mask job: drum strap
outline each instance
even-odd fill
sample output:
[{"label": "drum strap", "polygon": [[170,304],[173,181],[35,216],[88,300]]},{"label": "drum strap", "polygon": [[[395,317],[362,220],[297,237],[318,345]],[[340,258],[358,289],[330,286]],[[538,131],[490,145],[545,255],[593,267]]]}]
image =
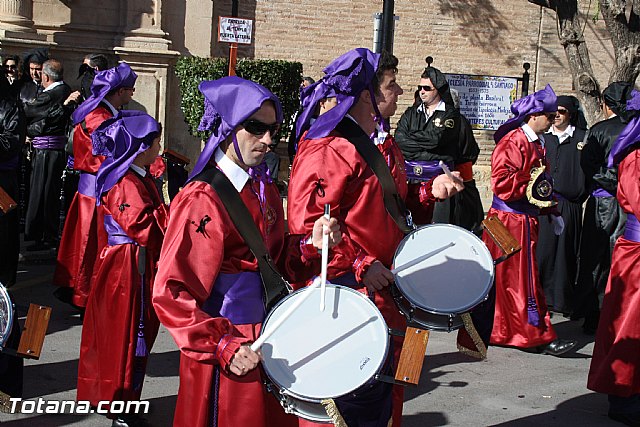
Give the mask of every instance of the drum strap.
[{"label": "drum strap", "polygon": [[410,233],[413,229],[407,224],[406,207],[404,202],[397,191],[397,187],[385,160],[380,152],[360,127],[352,120],[348,118],[344,118],[336,127],[337,131],[354,145],[356,149],[377,177],[381,185],[383,192],[384,204],[388,213],[396,223],[400,229],[406,234]]},{"label": "drum strap", "polygon": [[273,260],[268,252],[263,240],[262,236],[246,206],[228,178],[214,166],[209,165],[193,179],[209,183],[220,197],[236,228],[257,260],[264,290],[264,302],[267,313],[281,299],[289,294],[291,287],[278,271]]}]

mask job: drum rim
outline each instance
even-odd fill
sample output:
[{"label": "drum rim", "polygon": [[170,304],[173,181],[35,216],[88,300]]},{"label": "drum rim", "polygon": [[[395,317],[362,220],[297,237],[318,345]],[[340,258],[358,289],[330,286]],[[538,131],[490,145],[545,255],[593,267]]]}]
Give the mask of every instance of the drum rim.
[{"label": "drum rim", "polygon": [[7,328],[0,337],[0,350],[3,349],[8,338],[11,333],[14,319],[13,307],[13,303],[6,287],[0,282],[0,299],[2,299],[0,304],[4,305],[6,303],[8,306],[8,311]]},{"label": "drum rim", "polygon": [[477,235],[462,227],[451,224],[441,224],[429,224],[421,226],[406,235],[398,245],[394,254],[393,261],[395,265],[399,250],[408,237],[423,229],[430,228],[451,228],[461,230],[480,243],[479,247],[483,249],[487,253],[490,260],[492,268],[488,282],[485,286],[486,293],[482,297],[475,299],[473,303],[468,304],[461,311],[451,312],[439,311],[429,308],[425,308],[413,299],[405,294],[402,289],[397,280],[398,276],[394,273],[394,283],[393,285],[402,296],[409,303],[412,308],[416,308],[431,314],[447,316],[448,315],[458,315],[467,312],[486,300],[493,284],[495,276],[495,266],[493,263],[493,258],[485,243]]},{"label": "drum rim", "polygon": [[[277,388],[279,392],[293,398],[312,403],[321,404],[322,400],[338,398],[356,390],[366,384],[370,381],[374,380],[376,375],[374,375],[352,390],[346,392],[346,393],[334,396],[328,396],[317,399],[306,396],[302,396],[283,386],[270,374],[263,359],[261,363],[268,380],[272,382]],[[356,294],[358,297],[363,299],[375,309],[383,323],[387,332],[384,336],[385,344],[385,350],[381,362],[376,368],[376,374],[379,374],[383,368],[389,354],[390,338],[388,325],[382,314],[373,301],[364,294],[350,287],[331,283],[327,280],[326,287],[340,288]],[[291,293],[278,302],[273,308],[262,323],[261,332],[278,307],[294,295],[307,290],[306,286]]]}]

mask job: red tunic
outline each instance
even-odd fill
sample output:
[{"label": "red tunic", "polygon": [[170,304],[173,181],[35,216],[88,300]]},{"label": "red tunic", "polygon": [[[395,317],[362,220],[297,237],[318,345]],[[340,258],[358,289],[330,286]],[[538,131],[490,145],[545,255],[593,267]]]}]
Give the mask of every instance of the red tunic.
[{"label": "red tunic", "polygon": [[144,281],[144,335],[146,346],[149,352],[158,333],[159,322],[151,304],[151,290],[168,215],[166,207],[162,202],[151,178],[141,178],[130,170],[103,198],[103,204],[98,207],[106,215],[111,215],[124,232],[140,246],[130,243],[104,247],[100,265],[88,299],[83,326],[78,373],[77,399],[90,401],[93,406],[102,400],[139,400],[143,384],[134,388],[135,376],[143,378],[148,357],[135,357],[141,306],[141,276],[138,269],[139,246],[146,247],[146,261]]},{"label": "red tunic", "polygon": [[[59,286],[74,288],[73,303],[78,306],[85,308],[91,285],[98,270],[96,263],[102,250],[106,245],[106,234],[104,230],[102,212],[96,209],[96,199],[77,192],[74,197],[67,214],[58,252],[56,267],[52,283]],[[96,174],[104,158],[103,156],[93,156],[92,151],[92,145],[90,136],[101,123],[112,116],[111,110],[101,105],[88,114],[84,120],[88,134],[84,132],[80,124],[76,125],[74,132],[74,168],[84,173]]]},{"label": "red tunic", "polygon": [[[588,380],[588,388],[597,392],[624,397],[640,394],[640,309],[640,268],[640,243],[625,239],[623,235],[617,241],[613,250],[610,274],[604,297]],[[619,164],[617,198],[623,210],[640,218],[640,150],[634,150]]]},{"label": "red tunic", "polygon": [[[332,249],[328,267],[328,280],[352,273],[360,285],[367,267],[377,259],[390,269],[396,249],[404,236],[384,207],[382,188],[377,177],[349,141],[333,133],[322,139],[301,141],[292,167],[288,198],[288,223],[291,233],[304,234],[312,230],[314,221],[323,214],[324,204],[329,203],[331,207],[331,215],[339,220],[343,239],[341,243]],[[407,192],[406,175],[403,156],[393,139],[388,136],[384,143],[378,146],[386,159],[401,197],[405,199]],[[388,289],[375,293],[375,301],[389,327],[400,330],[406,329],[406,320],[399,312]],[[403,391],[402,386],[394,386],[393,396],[393,426],[399,426],[401,422]],[[397,365],[403,341],[396,337],[394,341],[394,360]],[[366,288],[362,284],[357,290],[366,294]],[[301,419],[300,425],[315,425]]]},{"label": "red tunic", "polygon": [[[255,369],[241,377],[229,373],[228,368],[231,359],[240,345],[256,340],[262,324],[234,324],[225,317],[212,317],[200,308],[210,296],[219,273],[239,273],[245,271],[258,272],[257,262],[235,227],[218,195],[208,183],[195,181],[186,185],[173,200],[171,206],[171,218],[166,234],[153,293],[153,302],[159,319],[169,330],[181,351],[180,384],[173,426],[204,427],[209,425],[211,408],[217,408],[217,427],[253,426],[258,427],[296,425],[297,417],[286,414],[275,398],[265,390],[260,369]],[[278,190],[274,184],[265,185],[266,200],[264,214],[257,196],[258,184],[249,181],[239,194],[254,219],[274,260],[278,261],[285,276],[292,271],[304,270],[299,248],[300,237],[285,239],[283,207]],[[217,371],[219,375],[218,401],[212,402],[212,381]],[[298,264],[292,261],[288,267],[281,267],[289,261],[298,259]],[[202,227],[202,220],[208,216],[210,220]],[[320,270],[316,262],[315,271]]]},{"label": "red tunic", "polygon": [[[526,348],[543,345],[556,339],[556,334],[552,327],[543,292],[539,279],[535,253],[538,236],[538,217],[504,212],[491,207],[487,216],[496,216],[522,245],[522,251],[496,266],[495,275],[496,298],[493,330],[491,336],[491,343]],[[543,149],[539,142],[529,142],[523,130],[519,128],[504,136],[496,146],[491,158],[491,184],[494,195],[506,202],[526,200],[526,190],[532,168],[539,166],[543,156]],[[540,327],[528,324],[527,304],[528,289],[532,285],[540,317]],[[482,237],[495,260],[503,254],[486,232]]]}]

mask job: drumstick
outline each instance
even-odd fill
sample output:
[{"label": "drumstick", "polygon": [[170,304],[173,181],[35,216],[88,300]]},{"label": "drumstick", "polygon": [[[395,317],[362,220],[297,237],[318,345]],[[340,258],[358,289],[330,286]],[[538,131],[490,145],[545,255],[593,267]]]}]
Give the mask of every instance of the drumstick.
[{"label": "drumstick", "polygon": [[439,165],[443,171],[447,176],[449,178],[453,180],[457,180],[456,179],[452,174],[450,170],[446,164],[441,160],[439,161]]},{"label": "drumstick", "polygon": [[320,285],[321,280],[317,277],[305,290],[301,292],[301,295],[296,302],[291,305],[283,314],[280,318],[279,318],[265,331],[263,330],[261,335],[250,347],[253,352],[257,351],[264,343],[291,315],[302,303],[312,295],[314,290]]},{"label": "drumstick", "polygon": [[[320,308],[320,312],[324,311],[325,307],[326,278],[327,278],[328,253],[329,251],[329,235],[325,232],[328,230],[328,226],[323,226],[322,252],[321,253],[321,287]],[[330,219],[330,204],[324,204],[324,216],[327,220]]]},{"label": "drumstick", "polygon": [[399,267],[397,267],[391,270],[391,273],[396,274],[404,270],[414,266],[431,257],[450,247],[455,245],[456,243],[453,241],[446,245],[439,248],[408,262]]}]

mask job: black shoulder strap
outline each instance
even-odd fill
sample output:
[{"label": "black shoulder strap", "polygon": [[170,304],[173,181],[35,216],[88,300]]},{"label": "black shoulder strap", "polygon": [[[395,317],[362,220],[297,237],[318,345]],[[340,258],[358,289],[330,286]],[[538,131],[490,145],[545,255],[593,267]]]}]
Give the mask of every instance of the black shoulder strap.
[{"label": "black shoulder strap", "polygon": [[214,166],[209,165],[193,179],[209,183],[218,194],[238,231],[257,260],[264,288],[264,301],[267,312],[282,298],[290,292],[291,287],[278,271],[264,243],[263,238],[246,206],[228,178]]},{"label": "black shoulder strap", "polygon": [[349,118],[345,118],[337,125],[336,130],[353,144],[358,152],[369,166],[377,177],[382,187],[385,207],[389,214],[401,230],[406,234],[412,231],[411,227],[407,224],[406,209],[404,202],[398,193],[395,182],[391,174],[388,166],[383,156],[360,127]]}]

